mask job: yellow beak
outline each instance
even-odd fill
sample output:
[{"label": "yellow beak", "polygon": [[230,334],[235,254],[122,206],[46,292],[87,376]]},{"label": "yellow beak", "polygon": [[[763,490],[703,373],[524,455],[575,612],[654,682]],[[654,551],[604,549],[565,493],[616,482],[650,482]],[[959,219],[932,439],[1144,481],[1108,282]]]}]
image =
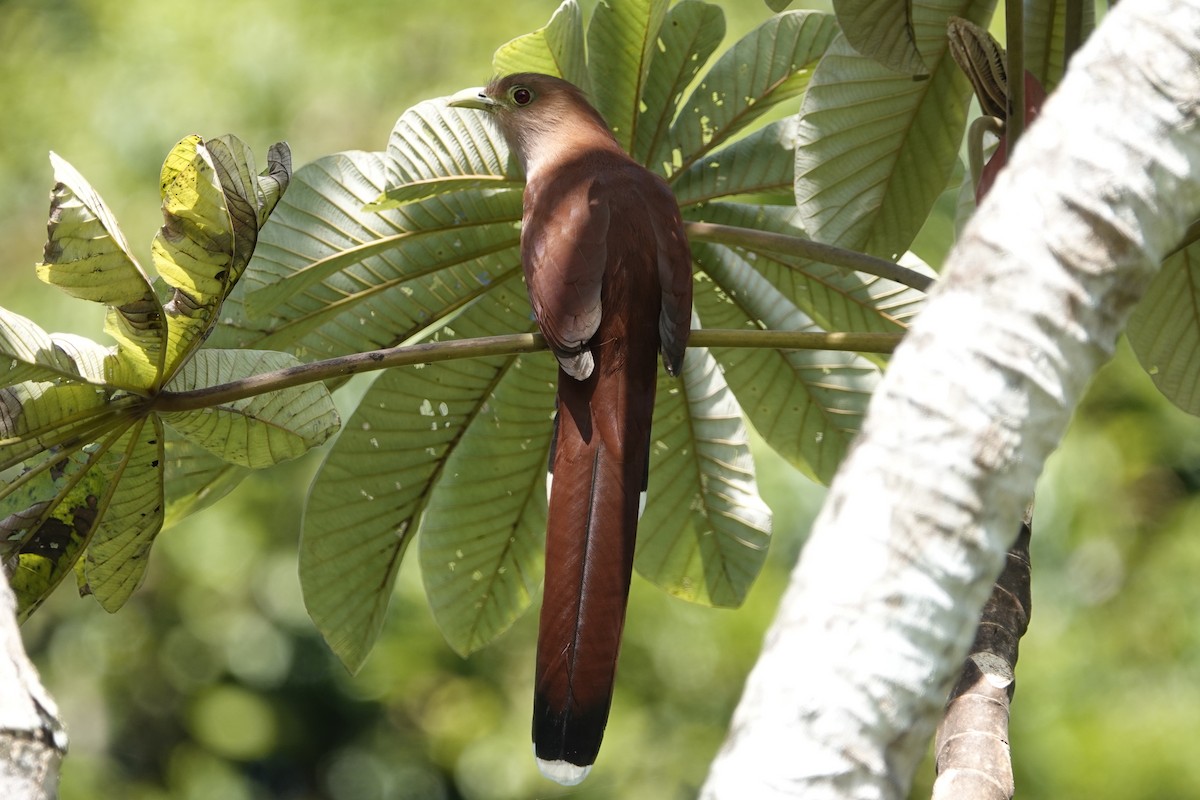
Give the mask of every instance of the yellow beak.
[{"label": "yellow beak", "polygon": [[485,87],[476,87],[463,90],[447,98],[447,104],[452,107],[467,108],[489,111],[496,107],[496,102],[486,94]]}]

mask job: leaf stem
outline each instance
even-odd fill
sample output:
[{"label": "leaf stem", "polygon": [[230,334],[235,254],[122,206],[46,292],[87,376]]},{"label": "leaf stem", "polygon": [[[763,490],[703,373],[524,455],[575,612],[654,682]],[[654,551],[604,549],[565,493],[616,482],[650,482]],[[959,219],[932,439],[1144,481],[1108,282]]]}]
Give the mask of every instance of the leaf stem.
[{"label": "leaf stem", "polygon": [[[161,391],[151,402],[152,409],[159,412],[181,412],[202,409],[300,385],[394,367],[431,363],[462,358],[501,356],[540,351],[547,348],[541,334],[525,333],[416,344],[342,356],[263,373],[223,384],[183,392]],[[902,337],[900,333],[838,333],[712,329],[701,329],[692,332],[688,347],[761,347],[792,350],[833,350],[884,353],[891,353]]]},{"label": "leaf stem", "polygon": [[1025,73],[1023,0],[1005,0],[1007,59],[1006,70],[1008,89],[1008,117],[1006,121],[1008,157],[1011,159],[1017,143],[1023,132],[1025,124]]},{"label": "leaf stem", "polygon": [[1072,56],[1082,43],[1083,17],[1083,0],[1066,0],[1064,24],[1064,44],[1063,67],[1065,71]]},{"label": "leaf stem", "polygon": [[697,240],[793,255],[882,277],[924,292],[932,286],[935,279],[885,259],[791,235],[705,222],[685,221],[684,226],[689,237]]}]

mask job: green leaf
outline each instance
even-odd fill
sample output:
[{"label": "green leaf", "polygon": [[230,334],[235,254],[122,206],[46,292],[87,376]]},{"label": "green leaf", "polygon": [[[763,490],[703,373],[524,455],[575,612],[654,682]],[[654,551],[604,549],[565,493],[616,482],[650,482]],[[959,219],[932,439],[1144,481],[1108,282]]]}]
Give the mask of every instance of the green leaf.
[{"label": "green leaf", "polygon": [[[547,353],[490,361],[480,372],[477,393],[466,406],[466,416],[431,485],[419,532],[419,555],[423,580],[434,616],[448,643],[463,656],[484,646],[507,629],[527,609],[540,581],[546,520],[545,479],[552,436],[553,388],[557,373],[555,362]],[[456,334],[469,335],[498,324],[516,324],[529,317],[520,282],[511,282],[511,303],[486,300],[471,309],[470,318],[455,321]],[[451,408],[432,394],[430,406],[421,406],[416,413],[432,412],[431,424]],[[451,372],[458,375],[465,369],[457,364]]]},{"label": "green leaf", "polygon": [[24,471],[0,485],[0,553],[18,601],[18,618],[25,620],[72,570],[97,527],[109,511],[112,499],[120,484],[119,473],[121,446],[132,420],[99,434],[94,441],[74,450],[43,450],[27,461]]},{"label": "green leaf", "polygon": [[[753,425],[778,453],[824,484],[830,480],[861,425],[871,393],[879,377],[877,368],[858,354],[840,352],[713,348],[712,352],[724,370],[724,376]],[[781,293],[744,257],[727,248],[698,243],[692,248],[697,261],[705,267],[695,286],[694,306],[706,327],[807,331],[820,328],[788,298]]]},{"label": "green leaf", "polygon": [[520,273],[518,249],[521,202],[520,191],[471,190],[442,194],[379,213],[363,210],[390,187],[455,176],[504,176],[509,155],[497,135],[485,127],[479,114],[469,115],[438,102],[423,103],[405,113],[397,124],[388,153],[348,153],[325,158],[297,170],[293,183],[262,235],[250,269],[222,312],[228,322],[213,340],[221,345],[287,348],[306,358],[332,356],[391,346],[415,339],[510,275]]},{"label": "green leaf", "polygon": [[167,428],[164,457],[166,467],[164,500],[165,510],[164,527],[169,527],[189,515],[200,511],[223,497],[250,474],[250,469],[229,463]]},{"label": "green leaf", "polygon": [[895,259],[906,250],[951,176],[961,140],[971,88],[946,51],[946,18],[952,14],[980,23],[990,17],[995,0],[927,0],[913,4],[913,17],[919,49],[932,77],[920,82],[891,71],[853,50],[843,37],[836,40],[816,70],[803,103],[796,159],[796,200],[805,228],[814,240]]},{"label": "green leaf", "polygon": [[1128,339],[1139,361],[1162,393],[1179,408],[1193,415],[1200,415],[1200,291],[1200,244],[1193,244],[1165,260],[1130,319],[1127,330]]},{"label": "green leaf", "polygon": [[670,184],[682,209],[725,197],[751,194],[773,194],[786,195],[790,205],[794,175],[794,165],[797,123],[795,115],[766,126],[714,152],[674,175]]},{"label": "green leaf", "polygon": [[912,19],[912,0],[835,0],[834,7],[838,22],[848,42],[859,52],[873,59],[888,68],[901,73],[916,75],[925,74],[925,66],[918,51]]},{"label": "green leaf", "polygon": [[143,580],[151,545],[164,524],[164,497],[163,426],[156,414],[140,420],[116,442],[111,452],[114,457],[106,478],[113,486],[106,508],[92,537],[83,564],[81,588],[94,595],[102,607],[111,613],[119,609]]},{"label": "green leaf", "polygon": [[775,105],[803,94],[808,84],[812,66],[825,52],[837,31],[832,15],[807,11],[795,11],[774,16],[746,35],[723,55],[703,77],[683,105],[671,129],[669,138],[650,160],[652,164],[670,164],[668,175],[686,169],[761,117]]},{"label": "green leaf", "polygon": [[512,40],[499,48],[493,56],[493,73],[500,76],[521,72],[534,72],[561,77],[588,91],[588,77],[584,57],[585,52],[582,16],[577,0],[565,0],[554,13],[546,26]]},{"label": "green leaf", "polygon": [[110,390],[86,384],[74,383],[27,382],[0,389],[0,408],[6,410],[0,416],[0,445],[4,445],[0,457],[0,472],[18,464],[42,451],[62,447],[73,448],[92,440],[102,432],[120,424],[122,419],[127,419],[135,397],[112,403]]},{"label": "green leaf", "polygon": [[694,348],[685,357],[680,380],[660,376],[652,435],[650,475],[647,509],[641,521],[635,565],[639,573],[673,595],[689,601],[724,607],[740,606],[766,558],[772,514],[759,497],[743,415],[711,354]]},{"label": "green leaf", "polygon": [[[424,577],[436,618],[454,649],[467,653],[506,628],[527,605],[537,579],[545,517],[544,496],[531,491],[533,481],[519,470],[537,470],[543,494],[555,365],[547,354],[529,357],[452,361],[386,371],[372,384],[325,461],[311,489],[301,547],[300,573],[307,609],[332,649],[352,671],[361,665],[379,632],[401,557],[421,522],[422,561],[430,566]],[[444,336],[472,335],[487,326],[531,327],[520,279],[514,278],[465,313]],[[457,503],[456,520],[479,534],[468,543],[456,537],[466,536],[426,509]],[[495,453],[497,440],[508,443],[502,458],[472,459],[466,454],[483,448]],[[498,469],[509,474],[508,485],[497,485]],[[467,494],[448,488],[463,482],[472,486]],[[487,431],[500,438],[485,444]],[[498,504],[489,508],[483,498],[493,498]],[[491,524],[481,526],[480,511]]]},{"label": "green leaf", "polygon": [[289,182],[290,155],[285,145],[277,145],[270,150],[268,172],[262,179],[255,176],[250,150],[235,137],[217,138],[207,143],[194,135],[183,138],[168,154],[160,175],[165,223],[153,241],[152,252],[156,267],[166,283],[176,291],[165,309],[168,317],[169,353],[164,375],[169,379],[211,332],[222,304],[240,277],[255,250],[259,226],[265,221]]},{"label": "green leaf", "polygon": [[53,380],[61,378],[72,380],[85,379],[74,361],[56,345],[52,337],[32,321],[6,309],[0,308],[0,388],[30,380]]},{"label": "green leaf", "polygon": [[105,329],[118,343],[117,353],[109,360],[106,375],[108,382],[136,391],[142,391],[156,387],[163,370],[165,333],[162,307],[145,273],[130,253],[128,245],[113,216],[101,198],[87,182],[68,162],[51,153],[57,183],[52,191],[48,236],[42,263],[37,266],[38,277],[76,297],[109,305]]},{"label": "green leaf", "polygon": [[[1025,67],[1036,76],[1049,95],[1063,78],[1066,66],[1064,55],[1065,26],[1067,0],[1024,0],[1025,40]],[[1083,2],[1082,7],[1082,19],[1081,42],[1086,39],[1095,26],[1095,9],[1093,3]]]},{"label": "green leaf", "polygon": [[659,34],[668,6],[668,0],[603,0],[595,8],[587,33],[587,40],[593,104],[608,123],[615,137],[628,152],[636,139],[643,91],[653,54],[658,46]]},{"label": "green leaf", "polygon": [[[328,391],[322,383],[299,386],[228,402],[194,411],[161,413],[163,420],[185,437],[232,464],[252,468],[261,468],[294,458],[327,440],[337,429],[338,417]],[[172,391],[187,391],[228,382],[273,370],[294,366],[301,362],[287,354],[271,351],[205,349],[195,353],[170,384]]]},{"label": "green leaf", "polygon": [[650,158],[662,149],[684,92],[723,39],[725,32],[724,14],[719,7],[696,0],[684,0],[670,8],[660,29],[642,93],[635,139],[631,153],[636,160],[654,166]]},{"label": "green leaf", "polygon": [[[821,330],[899,333],[907,330],[907,323],[921,308],[925,299],[924,293],[889,280],[826,264],[770,251],[722,247],[728,254],[724,257],[743,260],[787,298]],[[798,211],[792,206],[774,206],[723,202],[710,204],[687,214],[710,222],[807,238],[798,221]],[[730,274],[727,282],[719,282],[721,290],[732,296],[745,295],[740,271]],[[713,278],[727,273],[714,271]],[[933,274],[926,266],[920,271]],[[708,242],[709,247],[719,246]]]}]

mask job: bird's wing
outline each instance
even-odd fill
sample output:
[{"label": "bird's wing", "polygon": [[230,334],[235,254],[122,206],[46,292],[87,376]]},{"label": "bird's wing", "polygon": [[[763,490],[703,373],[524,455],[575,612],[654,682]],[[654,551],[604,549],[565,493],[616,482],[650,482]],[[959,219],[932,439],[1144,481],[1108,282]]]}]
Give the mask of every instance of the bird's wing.
[{"label": "bird's wing", "polygon": [[647,204],[653,226],[657,253],[656,260],[661,291],[661,307],[659,323],[660,344],[664,365],[671,375],[677,375],[681,367],[691,329],[692,291],[692,265],[690,249],[674,195],[666,183],[655,178],[649,191],[654,195]]},{"label": "bird's wing", "polygon": [[[580,354],[599,326],[601,319],[601,289],[607,258],[607,242],[610,214],[606,193],[584,174],[567,168],[558,171],[553,182],[531,182],[527,188],[522,237],[522,258],[534,313],[543,334],[569,373],[572,369],[563,357]],[[574,377],[584,378],[590,373],[592,360],[588,357],[585,373]]]}]

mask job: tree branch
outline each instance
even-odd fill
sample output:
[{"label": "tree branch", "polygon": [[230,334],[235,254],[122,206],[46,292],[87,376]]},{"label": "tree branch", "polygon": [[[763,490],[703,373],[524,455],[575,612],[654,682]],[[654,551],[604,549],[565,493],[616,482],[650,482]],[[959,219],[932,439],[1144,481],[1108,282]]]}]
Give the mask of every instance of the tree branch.
[{"label": "tree branch", "polygon": [[1113,353],[1118,335],[1166,253],[1200,209],[1200,0],[1143,0],[1118,4],[1075,56],[1075,62],[967,227],[930,299],[896,353],[874,396],[859,439],[838,472],[800,559],[701,796],[705,798],[866,798],[903,799],[977,626],[978,616],[1014,538],[1013,518],[1029,502],[1037,477],[1094,372]]},{"label": "tree branch", "polygon": [[36,671],[24,651],[15,615],[16,601],[4,572],[0,569],[0,796],[8,800],[46,800],[57,796],[58,768],[66,749],[66,737],[53,701],[41,684]]},{"label": "tree branch", "polygon": [[[150,406],[161,413],[196,410],[309,383],[348,377],[360,373],[395,367],[466,358],[473,358],[534,352],[547,349],[541,334],[527,333],[425,343],[378,350],[321,360],[252,376],[227,383],[186,391],[162,391],[150,401]],[[757,347],[792,350],[831,350],[882,353],[891,353],[902,338],[902,334],[702,329],[692,332],[688,347]]]},{"label": "tree branch", "polygon": [[794,236],[713,223],[685,221],[684,225],[689,239],[742,247],[754,250],[788,254],[885,278],[924,292],[928,291],[934,282],[933,278],[882,258]]}]

